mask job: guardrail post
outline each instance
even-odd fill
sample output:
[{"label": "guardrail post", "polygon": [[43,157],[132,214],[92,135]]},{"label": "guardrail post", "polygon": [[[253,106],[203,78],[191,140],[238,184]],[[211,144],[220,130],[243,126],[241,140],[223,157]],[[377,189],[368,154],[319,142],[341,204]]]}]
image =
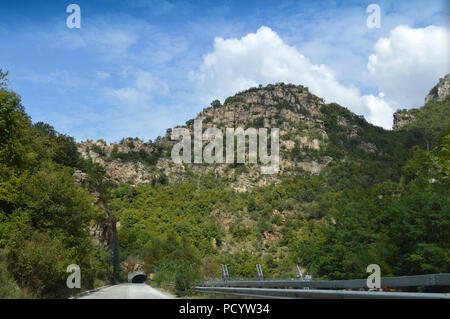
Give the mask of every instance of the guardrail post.
[{"label": "guardrail post", "polygon": [[[307,272],[307,273],[304,278],[304,281],[309,282],[312,280],[312,276]],[[309,289],[309,287],[304,287],[304,289]]]},{"label": "guardrail post", "polygon": [[297,276],[299,280],[303,280],[303,275],[301,270],[298,264],[296,265],[298,274]]},{"label": "guardrail post", "polygon": [[222,277],[223,281],[226,281],[225,269],[223,264],[221,264],[222,272]]},{"label": "guardrail post", "polygon": [[228,271],[227,264],[221,264],[222,270],[222,275],[223,281],[225,281],[229,280],[229,275]]},{"label": "guardrail post", "polygon": [[226,264],[224,265],[225,269],[225,277],[227,282],[229,280],[229,276],[228,267],[227,266],[229,265]]},{"label": "guardrail post", "polygon": [[260,264],[256,264],[257,274],[257,279],[259,280],[263,280],[263,274],[262,269]]}]

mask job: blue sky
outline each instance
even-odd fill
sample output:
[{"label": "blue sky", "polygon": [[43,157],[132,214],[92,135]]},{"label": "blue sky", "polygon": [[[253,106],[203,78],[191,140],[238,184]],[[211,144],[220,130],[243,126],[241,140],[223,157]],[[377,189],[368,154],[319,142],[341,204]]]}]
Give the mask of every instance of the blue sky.
[{"label": "blue sky", "polygon": [[[388,128],[394,109],[422,105],[426,93],[441,77],[450,71],[448,60],[448,7],[441,1],[246,1],[219,0],[215,1],[134,0],[8,1],[0,0],[0,68],[9,71],[10,87],[20,94],[27,112],[34,121],[47,121],[60,132],[74,136],[78,140],[101,138],[109,142],[117,141],[124,137],[138,137],[148,140],[164,134],[167,128],[182,124],[194,116],[216,98],[221,99],[252,86],[282,81],[308,86],[312,92],[331,102],[335,101],[366,117],[372,123]],[[81,7],[81,29],[69,29],[66,25],[66,7],[73,2]],[[367,28],[367,6],[375,2],[381,9],[381,28]]]}]

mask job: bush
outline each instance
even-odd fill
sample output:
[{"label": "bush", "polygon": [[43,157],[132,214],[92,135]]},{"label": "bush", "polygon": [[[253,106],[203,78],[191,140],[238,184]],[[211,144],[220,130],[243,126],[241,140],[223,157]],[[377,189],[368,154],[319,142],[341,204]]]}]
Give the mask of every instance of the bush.
[{"label": "bush", "polygon": [[0,299],[32,298],[32,295],[27,293],[25,289],[20,289],[20,288],[12,276],[8,271],[7,266],[7,251],[3,249],[0,253]]},{"label": "bush", "polygon": [[179,269],[176,274],[175,281],[175,290],[177,294],[181,296],[184,296],[188,295],[192,293],[192,288],[200,281],[200,277],[198,273],[196,271],[192,270],[190,266],[186,265],[187,267],[184,266]]},{"label": "bush", "polygon": [[44,298],[56,298],[70,295],[69,290],[66,285],[66,280],[68,275],[66,272],[66,267],[73,263],[70,259],[63,244],[59,240],[53,239],[45,234],[36,232],[28,239],[17,242],[15,246],[9,253],[8,259],[11,264],[8,265],[21,287],[26,287],[36,293],[37,297]]}]

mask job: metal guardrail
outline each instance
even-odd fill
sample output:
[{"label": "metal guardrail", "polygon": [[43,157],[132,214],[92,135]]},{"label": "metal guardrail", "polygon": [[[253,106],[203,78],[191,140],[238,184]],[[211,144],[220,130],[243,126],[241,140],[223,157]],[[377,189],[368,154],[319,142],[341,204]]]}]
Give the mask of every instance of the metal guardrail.
[{"label": "metal guardrail", "polygon": [[[290,280],[266,280],[262,281],[256,280],[240,280],[226,281],[204,282],[199,286],[206,287],[259,287],[263,288],[276,287],[303,288],[334,289],[354,289],[367,288],[367,279],[345,280],[335,280],[325,281],[321,280],[305,281],[292,279]],[[404,287],[435,286],[450,286],[450,273],[445,273],[441,274],[436,274],[409,276],[381,278],[381,287],[400,288]]]},{"label": "metal guardrail", "polygon": [[[345,280],[336,280],[326,281],[322,280],[312,281],[292,280],[243,280],[204,282],[193,289],[197,292],[230,295],[269,298],[361,298],[383,298],[434,299],[439,298],[450,299],[450,294],[436,293],[416,293],[394,292],[357,291],[335,290],[338,289],[367,289],[367,279]],[[446,286],[450,287],[450,273],[444,273],[442,274],[436,274],[424,275],[381,278],[381,287],[397,288],[412,287],[423,287]],[[266,289],[268,288],[278,288],[276,289]]]},{"label": "metal guardrail", "polygon": [[206,287],[197,287],[193,290],[200,293],[207,293],[227,295],[241,296],[259,298],[282,299],[311,299],[315,298],[319,299],[450,299],[450,294],[432,293],[417,293],[395,292],[383,292],[361,291],[331,290],[278,289],[250,288]]}]

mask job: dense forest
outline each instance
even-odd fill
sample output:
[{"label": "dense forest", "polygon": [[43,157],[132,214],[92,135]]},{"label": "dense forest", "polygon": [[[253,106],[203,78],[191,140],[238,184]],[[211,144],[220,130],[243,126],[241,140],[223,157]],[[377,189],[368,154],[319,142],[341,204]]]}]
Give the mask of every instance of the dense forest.
[{"label": "dense forest", "polygon": [[[366,265],[378,262],[385,276],[448,272],[450,265],[450,238],[448,164],[450,133],[448,129],[436,136],[433,151],[426,151],[418,147],[412,149],[398,172],[388,173],[392,165],[367,162],[364,166],[353,163],[344,163],[331,167],[321,175],[302,178],[288,177],[275,186],[257,188],[245,194],[225,189],[229,179],[211,175],[175,185],[158,185],[133,188],[126,184],[114,189],[111,204],[121,222],[120,243],[124,256],[139,256],[145,261],[149,271],[163,274],[171,261],[164,244],[189,239],[197,256],[202,256],[201,276],[219,277],[220,263],[228,263],[232,278],[255,277],[255,263],[261,263],[268,277],[295,277],[295,264],[301,264],[317,278],[341,279],[364,278]],[[216,214],[226,214],[221,218],[230,221],[225,230],[217,221]],[[269,234],[277,236],[272,241]]]},{"label": "dense forest", "polygon": [[87,189],[76,186],[72,175],[75,169],[81,169],[90,173],[92,185],[101,184],[101,168],[81,159],[77,151],[76,143],[72,137],[57,133],[50,125],[43,123],[32,123],[22,107],[20,96],[7,87],[6,73],[0,72],[0,170],[0,298],[20,297],[25,298],[51,298],[68,296],[70,292],[66,286],[67,266],[71,264],[78,264],[83,270],[83,288],[91,288],[108,280],[108,266],[106,262],[106,252],[99,249],[93,242],[89,232],[89,225],[102,218],[102,212],[95,204],[95,199]]},{"label": "dense forest", "polygon": [[[252,278],[256,277],[255,264],[260,262],[267,277],[295,277],[297,263],[316,278],[329,279],[353,279],[366,277],[366,266],[375,262],[381,266],[383,277],[446,272],[450,271],[450,229],[449,182],[450,102],[448,97],[444,102],[433,101],[418,109],[411,110],[417,120],[399,130],[389,131],[374,126],[337,104],[325,104],[320,108],[330,143],[324,148],[303,153],[290,151],[282,155],[295,160],[299,156],[311,158],[332,157],[333,161],[319,175],[301,171],[293,175],[282,175],[278,183],[252,189],[246,192],[238,192],[229,187],[242,171],[250,168],[240,165],[236,171],[219,175],[212,172],[201,175],[191,172],[186,180],[175,183],[160,183],[136,187],[123,184],[113,190],[111,204],[121,223],[119,238],[122,256],[132,256],[145,262],[148,272],[156,273],[156,280],[174,281],[177,273],[175,266],[183,260],[190,265],[197,263],[195,278],[220,278],[220,263],[228,264],[230,276],[236,278]],[[161,248],[171,242],[191,242],[189,258],[175,259],[165,253],[176,249]],[[363,140],[378,146],[378,152],[366,152],[358,147]],[[350,136],[352,124],[359,127],[357,136]],[[345,127],[337,124],[339,117],[351,123]],[[179,269],[188,269],[185,265]]]},{"label": "dense forest", "polygon": [[[292,159],[329,156],[334,160],[317,175],[304,171],[289,175],[282,175],[277,183],[255,187],[243,193],[229,187],[240,170],[249,170],[239,165],[233,174],[196,174],[187,169],[187,178],[173,182],[161,177],[148,185],[115,184],[105,180],[102,166],[80,156],[74,138],[57,132],[49,124],[32,122],[25,112],[19,96],[7,86],[6,74],[0,72],[0,286],[0,297],[55,298],[71,294],[66,287],[66,267],[70,264],[79,264],[83,272],[83,289],[99,286],[113,279],[124,280],[124,273],[112,274],[110,251],[94,243],[89,230],[104,219],[106,206],[118,220],[119,258],[121,262],[132,261],[143,263],[146,273],[153,273],[155,283],[175,282],[177,291],[181,295],[189,293],[189,288],[195,281],[220,277],[220,264],[227,263],[232,278],[251,278],[256,276],[255,264],[260,262],[266,277],[296,277],[296,264],[300,265],[316,279],[343,279],[364,278],[367,265],[375,263],[381,266],[382,276],[409,275],[450,272],[450,199],[449,195],[450,151],[450,99],[429,102],[421,108],[411,111],[417,120],[399,130],[389,131],[374,126],[337,104],[324,104],[320,109],[328,137],[327,147],[305,153],[290,151],[282,154]],[[140,161],[153,166],[159,158],[139,152],[136,156],[115,153],[111,156],[122,161]],[[88,174],[90,181],[83,186],[75,185],[73,174],[77,169]],[[351,136],[346,128],[337,124],[339,117],[359,127],[358,134]],[[378,153],[365,152],[358,147],[363,140],[377,145]]]}]

